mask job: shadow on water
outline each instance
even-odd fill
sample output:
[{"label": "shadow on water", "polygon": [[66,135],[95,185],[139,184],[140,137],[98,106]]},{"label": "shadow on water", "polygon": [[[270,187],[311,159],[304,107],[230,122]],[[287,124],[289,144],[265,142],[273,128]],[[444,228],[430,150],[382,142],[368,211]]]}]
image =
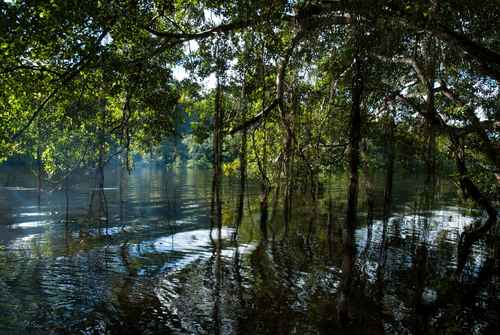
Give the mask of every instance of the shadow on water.
[{"label": "shadow on water", "polygon": [[453,187],[438,181],[430,184],[396,176],[393,185],[388,185],[386,176],[370,178],[371,190],[361,187],[355,225],[346,230],[346,176],[333,176],[331,185],[313,200],[306,196],[295,195],[293,201],[278,198],[279,190],[262,190],[260,185],[249,182],[242,189],[240,180],[227,178],[222,185],[218,217],[211,219],[211,178],[208,172],[192,170],[166,171],[145,166],[126,177],[118,171],[106,171],[105,184],[96,189],[94,176],[72,176],[60,190],[42,191],[39,205],[35,178],[19,172],[1,180],[0,209],[0,334],[291,334],[392,334],[493,333],[499,325],[500,306],[499,283],[500,265],[498,236],[494,232],[475,243],[464,254],[456,253],[460,238],[466,227],[479,219],[473,210],[460,207]]}]

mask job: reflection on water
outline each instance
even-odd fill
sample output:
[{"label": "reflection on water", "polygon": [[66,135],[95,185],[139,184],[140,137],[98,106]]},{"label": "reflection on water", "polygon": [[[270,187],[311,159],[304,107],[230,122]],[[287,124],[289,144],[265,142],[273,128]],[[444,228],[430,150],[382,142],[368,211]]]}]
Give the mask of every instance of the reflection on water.
[{"label": "reflection on water", "polygon": [[[342,263],[346,256],[342,243],[342,226],[345,210],[346,180],[339,175],[317,203],[297,196],[286,230],[280,202],[275,210],[265,214],[267,238],[263,234],[258,186],[249,184],[242,223],[238,226],[238,182],[229,180],[223,185],[222,230],[210,230],[210,173],[192,170],[166,171],[144,167],[134,172],[127,180],[128,190],[119,189],[119,173],[109,171],[104,189],[97,191],[91,177],[85,176],[71,181],[67,190],[56,187],[42,191],[39,204],[35,178],[18,171],[2,171],[0,198],[0,334],[305,334],[383,334],[493,333],[499,325],[500,312],[498,238],[490,236],[475,245],[468,257],[464,271],[457,275],[457,239],[465,227],[477,220],[476,212],[460,207],[451,185],[439,184],[431,191],[411,178],[401,178],[394,183],[393,212],[384,219],[383,187],[375,186],[374,213],[366,214],[366,196],[361,188],[357,228],[354,235],[355,253],[348,260],[353,262],[353,273],[349,275],[347,322],[339,322],[337,311],[338,299],[346,277],[342,272]],[[103,213],[96,215],[91,202],[104,205]]]}]

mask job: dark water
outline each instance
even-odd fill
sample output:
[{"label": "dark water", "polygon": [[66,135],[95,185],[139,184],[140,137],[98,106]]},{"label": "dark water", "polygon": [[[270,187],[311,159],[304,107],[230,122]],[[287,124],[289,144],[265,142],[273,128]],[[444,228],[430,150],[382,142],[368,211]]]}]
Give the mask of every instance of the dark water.
[{"label": "dark water", "polygon": [[345,211],[346,179],[342,175],[333,179],[317,204],[298,189],[288,229],[284,228],[281,202],[269,216],[267,241],[261,238],[258,187],[252,184],[248,186],[244,215],[238,238],[234,238],[238,185],[227,178],[224,187],[223,230],[210,232],[210,173],[201,171],[140,168],[129,177],[127,191],[120,191],[118,174],[111,170],[106,176],[104,211],[89,214],[93,178],[84,174],[70,181],[68,191],[47,184],[40,196],[36,189],[36,178],[18,169],[2,170],[0,177],[0,334],[463,334],[496,334],[500,313],[498,238],[490,237],[474,246],[462,274],[457,275],[456,245],[459,234],[465,226],[477,220],[478,212],[459,206],[453,186],[439,181],[432,188],[415,176],[400,176],[395,182],[393,211],[385,221],[382,216],[382,187],[377,186],[372,220],[366,212],[364,188],[360,189],[360,209],[355,239],[357,248],[351,294],[348,299],[350,322],[340,322],[337,316],[339,289],[343,283],[342,260],[344,256],[341,227]]}]

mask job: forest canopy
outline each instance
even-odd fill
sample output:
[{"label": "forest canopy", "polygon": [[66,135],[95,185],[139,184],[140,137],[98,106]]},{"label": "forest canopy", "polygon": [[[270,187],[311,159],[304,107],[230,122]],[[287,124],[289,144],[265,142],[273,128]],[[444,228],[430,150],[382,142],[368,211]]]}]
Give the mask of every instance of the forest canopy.
[{"label": "forest canopy", "polygon": [[260,181],[264,195],[269,193],[272,185],[284,180],[285,199],[295,184],[316,195],[325,179],[335,170],[346,169],[351,173],[352,198],[356,199],[358,169],[368,176],[375,170],[384,170],[392,177],[395,162],[407,169],[420,168],[432,174],[440,171],[459,183],[463,193],[489,214],[488,228],[497,220],[493,202],[498,200],[500,125],[499,115],[500,43],[500,3],[451,0],[394,1],[390,0],[351,1],[318,0],[304,1],[217,0],[125,1],[1,1],[0,5],[0,161],[19,156],[37,164],[44,178],[62,181],[79,168],[103,166],[117,157],[125,170],[132,167],[133,156],[161,157],[166,164],[188,157],[214,169],[215,186],[223,173],[240,173],[243,186],[247,174]]}]

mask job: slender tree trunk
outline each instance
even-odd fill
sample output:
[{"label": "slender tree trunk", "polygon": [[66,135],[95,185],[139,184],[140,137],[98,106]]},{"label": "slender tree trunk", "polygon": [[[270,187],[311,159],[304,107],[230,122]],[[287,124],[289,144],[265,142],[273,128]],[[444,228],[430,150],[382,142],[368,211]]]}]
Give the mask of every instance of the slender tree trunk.
[{"label": "slender tree trunk", "polygon": [[[426,61],[423,70],[425,73],[426,82],[425,83],[426,88],[425,113],[432,116],[435,112],[435,102],[434,79],[436,76],[436,41],[432,36],[423,41],[423,51]],[[426,158],[425,156],[427,179],[428,183],[434,184],[436,179],[436,155],[437,151],[436,142],[436,128],[432,122],[426,119],[425,130],[425,134],[427,142],[426,145]],[[435,11],[435,7],[431,10]]]},{"label": "slender tree trunk", "polygon": [[357,207],[358,197],[358,186],[360,158],[361,126],[361,106],[363,90],[363,83],[361,58],[355,56],[353,69],[352,96],[352,102],[350,122],[349,141],[349,167],[350,177],[348,193],[346,218],[345,219],[343,231],[343,243],[344,253],[342,265],[343,275],[339,302],[337,307],[338,311],[339,319],[343,322],[349,318],[348,313],[348,300],[351,290],[353,273],[355,250],[354,234],[356,226]]},{"label": "slender tree trunk", "polygon": [[69,176],[65,176],[67,177],[64,179],[64,183],[65,203],[65,225],[64,223],[65,231],[65,237],[68,233],[69,223]]},{"label": "slender tree trunk", "polygon": [[100,99],[99,102],[100,113],[99,118],[97,133],[98,158],[96,163],[95,180],[95,186],[91,194],[90,209],[89,207],[90,216],[95,218],[98,225],[98,233],[101,234],[101,221],[103,218],[107,221],[107,212],[104,193],[104,178],[105,152],[105,131],[104,129],[105,125],[106,113],[105,109],[106,103],[105,99]]},{"label": "slender tree trunk", "polygon": [[211,208],[212,216],[212,230],[216,222],[220,229],[221,220],[221,214],[222,210],[221,206],[221,190],[222,164],[222,133],[223,121],[222,98],[222,90],[220,80],[220,75],[218,72],[217,77],[217,81],[215,101],[214,131],[213,138],[213,170],[212,193],[212,204]]},{"label": "slender tree trunk", "polygon": [[36,148],[36,156],[37,178],[37,203],[39,208],[41,204],[41,195],[43,184],[42,186],[43,180],[43,171],[42,148],[42,143],[40,139],[42,138],[40,126],[40,122],[38,119],[36,124],[37,128],[36,130],[38,141],[37,139]]},{"label": "slender tree trunk", "polygon": [[122,130],[121,138],[122,150],[120,161],[120,223],[123,230],[127,216],[126,210],[127,206],[128,190],[128,179],[131,170],[129,158],[130,138],[129,128],[130,110],[130,95],[128,95],[126,99],[125,104],[123,109]]},{"label": "slender tree trunk", "polygon": [[104,214],[104,176],[105,154],[105,134],[104,130],[105,114],[105,102],[102,102],[101,111],[101,120],[98,131],[98,152],[99,150],[98,159],[96,173],[96,191],[98,195],[97,209],[99,229],[101,224],[101,219]]},{"label": "slender tree trunk", "polygon": [[37,163],[37,197],[38,205],[40,208],[41,202],[42,180],[43,172],[43,167],[42,162],[41,151],[40,142],[37,146],[37,152],[36,154],[37,158],[36,157]]},{"label": "slender tree trunk", "polygon": [[106,112],[105,110],[106,106],[106,101],[102,98],[99,103],[100,113],[100,118],[97,133],[98,131],[98,158],[96,174],[96,187],[100,189],[104,188],[104,174],[105,152],[105,131],[104,126],[105,128]]},{"label": "slender tree trunk", "polygon": [[[260,226],[261,236],[263,240],[267,240],[268,203],[268,201],[270,190],[269,183],[267,175],[267,139],[263,145],[262,164],[261,172],[260,195]],[[265,133],[264,136],[267,136],[267,133],[264,128]]]},{"label": "slender tree trunk", "polygon": [[[272,234],[272,239],[274,242],[276,235],[277,230],[276,223],[276,216],[278,205],[280,194],[280,185],[281,184],[277,183],[274,193],[273,201],[271,206],[272,214],[272,215],[269,221],[270,221]],[[277,180],[281,179],[280,178],[280,175],[278,174]],[[269,193],[270,195],[270,190]]]},{"label": "slender tree trunk", "polygon": [[104,187],[104,168],[105,154],[104,141],[104,137],[102,133],[102,130],[100,130],[99,141],[99,145],[98,143],[99,149],[98,160],[97,165],[95,179],[96,177],[96,188],[101,191]]},{"label": "slender tree trunk", "polygon": [[128,179],[129,175],[128,168],[128,149],[125,149],[121,156],[120,163],[120,172],[119,176],[120,180],[119,190],[120,194],[120,223],[122,227],[124,227],[127,215],[126,210],[126,206],[128,194]]},{"label": "slender tree trunk", "polygon": [[[426,158],[425,156],[427,180],[429,182],[433,182],[435,178],[436,170],[436,132],[435,128],[431,122],[427,121],[425,125],[425,131],[427,143],[426,144]],[[430,86],[427,91],[426,109],[426,113],[430,114],[434,113],[434,89]]]},{"label": "slender tree trunk", "polygon": [[260,224],[261,236],[263,240],[267,240],[268,236],[267,230],[268,212],[268,203],[267,194],[269,193],[266,193],[266,197],[265,198],[261,198],[260,207]]},{"label": "slender tree trunk", "polygon": [[[263,239],[267,239],[268,208],[268,201],[271,190],[270,183],[267,170],[268,160],[267,154],[268,132],[266,128],[266,122],[265,119],[262,126],[264,139],[262,150],[262,156],[260,159],[257,154],[257,162],[260,173],[260,211],[261,215],[260,220],[260,225],[261,235]],[[265,80],[265,65],[263,61],[265,55],[262,55],[262,58],[259,63],[258,74],[260,83],[262,87],[262,93],[261,98],[263,111],[267,100],[267,95]],[[264,54],[264,48],[262,48],[261,53]],[[252,141],[255,147],[255,140]],[[276,196],[274,200],[278,200]],[[274,234],[274,228],[273,230],[273,236]],[[273,212],[274,214],[274,207]]]},{"label": "slender tree trunk", "polygon": [[367,215],[367,223],[370,225],[372,222],[375,203],[374,181],[374,177],[370,169],[368,150],[368,143],[365,141],[363,141],[363,152],[362,150],[363,158],[363,163],[362,165],[363,169],[364,181],[364,185],[366,193]]},{"label": "slender tree trunk", "polygon": [[[240,185],[238,200],[238,207],[236,220],[236,234],[237,234],[243,217],[244,207],[244,202],[246,185],[247,161],[247,129],[245,128],[242,132],[241,138],[240,159]],[[241,121],[243,124],[246,120],[247,104],[246,92],[246,88],[244,84],[242,90],[242,96]]]},{"label": "slender tree trunk", "polygon": [[388,218],[390,211],[391,213],[392,201],[393,178],[394,170],[394,120],[392,116],[388,114],[387,131],[386,129],[385,149],[386,169],[384,192],[384,199],[383,214],[384,218]]},{"label": "slender tree trunk", "polygon": [[[283,156],[284,166],[285,185],[284,192],[284,212],[285,232],[287,234],[291,216],[292,204],[293,174],[293,161],[294,139],[294,127],[293,122],[294,112],[296,105],[295,101],[292,102],[292,107],[290,108],[283,103],[282,106],[282,111],[281,115],[283,124],[285,129],[285,134],[283,148],[284,146],[284,158]],[[293,96],[291,100],[295,100]]]}]

